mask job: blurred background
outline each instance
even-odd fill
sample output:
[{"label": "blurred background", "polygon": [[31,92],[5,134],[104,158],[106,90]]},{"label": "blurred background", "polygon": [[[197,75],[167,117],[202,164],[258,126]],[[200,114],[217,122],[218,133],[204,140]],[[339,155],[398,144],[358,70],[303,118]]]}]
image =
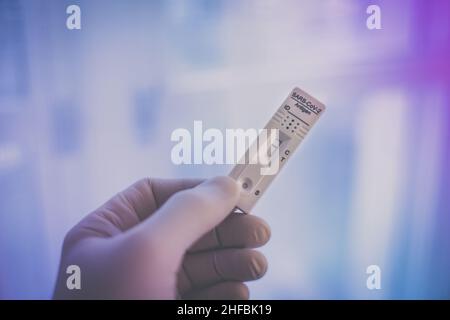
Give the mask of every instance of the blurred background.
[{"label": "blurred background", "polygon": [[[142,177],[209,177],[230,172],[229,165],[173,165],[170,156],[172,131],[178,128],[193,129],[193,120],[202,120],[204,128],[239,128],[262,127],[294,86],[298,86],[326,104],[327,111],[253,211],[271,224],[273,239],[262,250],[270,260],[268,274],[250,285],[252,299],[359,299],[450,298],[450,1],[325,0],[165,1],[62,1],[0,0],[0,298],[51,298],[63,237],[76,222],[116,193]],[[66,7],[72,4],[80,5],[82,30],[66,29]],[[366,268],[373,263],[381,267],[381,290],[366,289]],[[380,6],[382,30],[367,30],[367,6],[374,3]]]}]

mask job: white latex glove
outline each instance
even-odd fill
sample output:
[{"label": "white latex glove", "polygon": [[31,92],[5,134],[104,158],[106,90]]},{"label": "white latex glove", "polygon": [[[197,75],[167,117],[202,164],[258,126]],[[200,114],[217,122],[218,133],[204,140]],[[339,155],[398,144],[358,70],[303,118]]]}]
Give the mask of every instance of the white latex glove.
[{"label": "white latex glove", "polygon": [[[251,249],[265,244],[270,236],[269,226],[261,219],[251,215],[230,214],[238,199],[239,188],[232,178],[218,177],[203,182],[196,180],[173,180],[143,179],[117,195],[77,224],[67,235],[64,242],[54,298],[61,299],[79,298],[84,299],[162,299],[185,298],[218,299],[248,299],[248,289],[243,282],[260,278],[267,270],[267,261],[261,253]],[[70,265],[78,265],[81,270],[81,290],[69,290],[66,286],[66,268]]]}]

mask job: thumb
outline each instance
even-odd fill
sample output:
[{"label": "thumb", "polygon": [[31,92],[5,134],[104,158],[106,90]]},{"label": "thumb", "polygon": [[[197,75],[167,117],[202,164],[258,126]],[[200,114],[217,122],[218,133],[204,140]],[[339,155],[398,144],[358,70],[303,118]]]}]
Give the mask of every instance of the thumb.
[{"label": "thumb", "polygon": [[142,225],[141,231],[146,233],[157,246],[160,250],[164,250],[164,255],[170,255],[175,254],[181,257],[188,248],[203,235],[223,221],[225,217],[229,215],[234,208],[238,200],[239,194],[239,188],[236,182],[232,179],[228,177],[217,177],[206,181],[193,188],[182,191],[175,194],[150,218],[145,221]]}]

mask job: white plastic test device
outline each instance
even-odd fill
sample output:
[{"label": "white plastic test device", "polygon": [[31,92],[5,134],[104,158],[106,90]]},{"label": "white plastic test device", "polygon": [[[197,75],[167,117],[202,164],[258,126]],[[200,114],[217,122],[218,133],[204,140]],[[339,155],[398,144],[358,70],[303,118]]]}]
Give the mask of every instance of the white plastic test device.
[{"label": "white plastic test device", "polygon": [[[270,184],[287,161],[292,155],[321,115],[325,111],[325,106],[320,102],[299,88],[294,88],[290,94],[285,100],[272,117],[265,127],[266,132],[277,132],[276,139],[270,139],[270,134],[266,133],[264,138],[267,143],[261,143],[257,152],[265,152],[269,155],[274,155],[269,161],[276,161],[275,166],[277,169],[276,173],[263,175],[261,172],[262,164],[242,161],[235,165],[229,176],[236,180],[241,187],[240,197],[235,211],[249,213],[252,208],[267,189]],[[250,146],[247,150],[244,156],[247,159],[254,157],[257,149]],[[258,136],[257,141],[253,142],[253,146],[261,140],[261,136]],[[267,150],[260,150],[262,145]]]}]

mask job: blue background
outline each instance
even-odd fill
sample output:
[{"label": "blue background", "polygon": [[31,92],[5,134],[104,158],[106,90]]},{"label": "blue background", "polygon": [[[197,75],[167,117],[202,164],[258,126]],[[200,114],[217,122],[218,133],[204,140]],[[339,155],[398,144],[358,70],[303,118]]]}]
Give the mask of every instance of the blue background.
[{"label": "blue background", "polygon": [[[202,120],[205,128],[261,128],[294,86],[299,86],[326,104],[328,109],[253,212],[271,224],[273,239],[262,250],[269,259],[269,271],[263,279],[250,284],[252,298],[323,299],[450,298],[449,176],[450,10],[450,1],[353,1],[349,0],[299,1],[18,1],[0,0],[0,298],[50,298],[53,286],[63,238],[70,227],[117,192],[144,176],[171,177],[207,177],[228,173],[231,167],[218,165],[177,166],[171,163],[171,132],[178,128],[193,129],[193,120]],[[378,264],[382,271],[382,290],[366,289],[366,266]],[[66,7],[73,3],[81,7],[82,30],[66,29]],[[382,30],[368,30],[366,8],[370,3],[381,6]]]}]

